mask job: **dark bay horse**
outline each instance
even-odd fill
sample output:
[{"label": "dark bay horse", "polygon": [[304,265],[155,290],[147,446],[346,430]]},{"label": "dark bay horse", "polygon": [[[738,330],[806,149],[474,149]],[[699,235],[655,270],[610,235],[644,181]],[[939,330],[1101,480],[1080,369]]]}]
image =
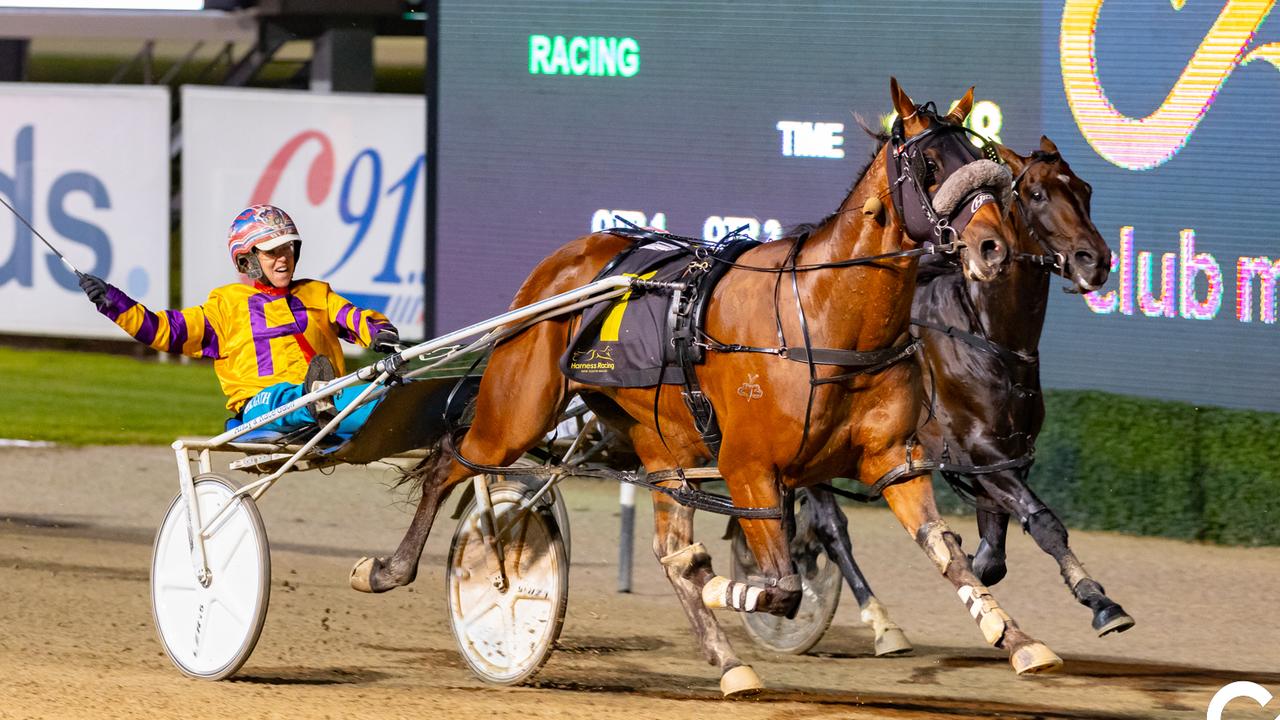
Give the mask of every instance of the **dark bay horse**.
[{"label": "dark bay horse", "polygon": [[[780,508],[785,492],[838,476],[898,480],[883,485],[883,494],[901,523],[955,588],[989,643],[1006,650],[1017,673],[1055,669],[1062,660],[1019,628],[973,573],[967,556],[936,510],[930,480],[918,466],[925,454],[913,440],[924,396],[917,364],[903,361],[840,380],[849,368],[797,362],[775,352],[710,352],[696,374],[718,417],[723,436],[717,460],[733,502],[739,508]],[[763,244],[744,253],[715,288],[707,314],[705,334],[724,343],[762,347],[795,346],[871,352],[908,346],[917,261],[914,257],[887,258],[871,264],[847,264],[850,260],[916,249],[908,228],[933,206],[905,203],[903,213],[890,205],[877,215],[863,213],[871,200],[890,196],[890,174],[904,178],[930,197],[948,190],[947,178],[981,162],[959,150],[967,141],[959,127],[972,105],[972,90],[945,118],[914,102],[891,80],[891,96],[902,121],[895,140],[881,147],[835,213],[803,236]],[[443,454],[421,469],[422,497],[411,525],[394,556],[360,560],[352,571],[352,587],[377,593],[411,582],[438,506],[452,488],[476,472],[463,464],[510,465],[551,430],[572,393],[580,393],[597,415],[629,439],[648,473],[699,466],[712,457],[676,389],[595,387],[567,381],[557,366],[578,320],[567,318],[539,322],[495,347],[479,387],[473,424],[457,446],[457,455]],[[790,554],[782,519],[742,519],[743,532],[763,577],[750,583],[735,583],[714,573],[707,551],[692,538],[692,510],[655,491],[655,551],[682,604],[708,661],[719,667],[726,696],[760,689],[759,677],[737,658],[708,607],[790,614],[798,604],[801,588]],[[958,203],[973,213],[960,235],[959,260],[964,276],[991,281],[1007,263],[1014,230],[1007,207],[988,200],[1010,188],[1006,171],[1002,189],[975,188]],[[519,290],[512,307],[519,307],[586,284],[630,242],[613,234],[597,233],[570,242],[541,262]],[[750,403],[736,392],[748,378],[762,389]]]},{"label": "dark bay horse", "polygon": [[[983,582],[993,586],[1005,576],[1005,543],[1009,516],[1015,516],[1040,547],[1058,562],[1064,580],[1076,599],[1093,612],[1092,626],[1100,636],[1129,629],[1135,623],[1086,572],[1070,548],[1066,528],[1026,484],[1033,449],[1045,415],[1039,377],[1038,345],[1043,327],[1052,271],[1072,281],[1076,292],[1094,291],[1107,281],[1112,253],[1090,219],[1091,188],[1075,174],[1049,139],[1042,136],[1039,149],[1026,158],[1002,146],[1001,157],[1015,175],[1017,239],[1010,268],[994,283],[971,283],[948,263],[929,263],[922,269],[912,312],[926,349],[918,357],[931,400],[931,417],[919,435],[933,458],[979,470],[971,473],[952,471],[949,480],[975,500],[981,537],[972,568]],[[862,607],[874,609],[873,617],[887,623],[887,616],[854,561],[844,516],[830,493],[816,491],[807,506],[824,547],[841,568]],[[882,626],[876,624],[878,642]]]}]

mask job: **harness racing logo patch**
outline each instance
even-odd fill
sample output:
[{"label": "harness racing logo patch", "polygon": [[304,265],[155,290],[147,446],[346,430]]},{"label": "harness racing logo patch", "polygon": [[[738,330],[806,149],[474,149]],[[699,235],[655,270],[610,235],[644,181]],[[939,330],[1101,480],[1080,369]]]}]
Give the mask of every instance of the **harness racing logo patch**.
[{"label": "harness racing logo patch", "polygon": [[593,348],[586,350],[574,352],[570,363],[571,370],[584,373],[604,373],[616,369],[612,354],[613,346],[609,345],[600,348]]}]

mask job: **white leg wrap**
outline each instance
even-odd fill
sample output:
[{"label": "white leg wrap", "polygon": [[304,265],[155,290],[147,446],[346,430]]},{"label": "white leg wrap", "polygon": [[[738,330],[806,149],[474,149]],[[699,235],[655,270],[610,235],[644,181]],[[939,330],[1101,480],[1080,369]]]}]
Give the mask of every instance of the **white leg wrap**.
[{"label": "white leg wrap", "polygon": [[702,598],[705,606],[712,609],[730,607],[729,600],[733,582],[725,577],[717,575],[705,584],[702,591]]},{"label": "white leg wrap", "polygon": [[924,528],[924,537],[921,543],[927,554],[944,575],[951,561],[951,553],[946,543],[944,535],[950,529],[943,521],[936,521],[929,524]]},{"label": "white leg wrap", "polygon": [[665,567],[672,567],[682,569],[689,567],[702,556],[707,556],[707,550],[702,542],[697,542],[671,553],[659,559],[659,562]]},{"label": "white leg wrap", "polygon": [[1072,557],[1066,564],[1066,568],[1064,572],[1066,583],[1073,591],[1081,581],[1091,578],[1080,562]]},{"label": "white leg wrap", "polygon": [[977,621],[985,640],[992,646],[996,646],[1003,637],[1007,626],[1013,622],[1007,614],[996,602],[986,587],[979,585],[977,586],[963,586],[958,589],[958,594],[960,598],[966,605],[972,617]]},{"label": "white leg wrap", "polygon": [[745,583],[732,581],[722,576],[715,576],[704,585],[702,593],[703,602],[709,609],[726,608],[741,612],[754,612],[765,590],[759,587]]}]

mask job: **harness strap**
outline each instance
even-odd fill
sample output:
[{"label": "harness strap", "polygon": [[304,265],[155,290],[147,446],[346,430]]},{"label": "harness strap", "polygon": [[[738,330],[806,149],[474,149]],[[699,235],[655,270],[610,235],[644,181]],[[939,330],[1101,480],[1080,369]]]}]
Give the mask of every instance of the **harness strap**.
[{"label": "harness strap", "polygon": [[915,352],[918,341],[909,341],[899,345],[868,351],[845,350],[840,349],[793,347],[786,350],[784,358],[805,364],[811,360],[813,364],[862,368],[867,368],[892,362],[903,358]]},{"label": "harness strap", "polygon": [[981,510],[999,511],[1000,507],[985,496],[981,495],[975,485],[965,480],[963,476],[978,476],[1027,467],[1034,463],[1034,448],[1021,457],[987,465],[967,466],[946,462],[941,463],[940,472],[944,480],[960,498]]},{"label": "harness strap", "polygon": [[677,362],[682,370],[683,384],[682,397],[693,418],[695,427],[713,459],[717,458],[723,437],[711,401],[702,390],[695,367],[694,348],[694,334],[692,306],[693,299],[680,290],[676,290],[670,302],[670,316],[668,324]]},{"label": "harness strap", "polygon": [[[466,432],[467,426],[460,426],[446,436],[446,448],[458,463],[478,473],[505,476],[526,476],[549,478],[567,474],[628,483],[667,495],[680,504],[695,509],[734,517],[750,519],[782,519],[782,507],[737,507],[729,497],[703,491],[687,482],[690,477],[697,480],[720,479],[719,473],[713,468],[692,469],[686,470],[679,468],[647,474],[640,472],[621,472],[606,468],[591,468],[560,466],[496,466],[473,462],[462,455],[458,447],[457,437]],[[660,483],[681,480],[680,486],[668,487]]]},{"label": "harness strap", "polygon": [[969,466],[947,462],[927,461],[919,463],[905,463],[894,468],[872,485],[869,493],[865,494],[841,489],[828,483],[820,483],[813,487],[850,499],[865,503],[873,502],[881,498],[884,490],[890,486],[938,470],[954,489],[965,491],[970,496],[976,495],[976,488],[962,480],[958,475],[983,475],[1027,466],[1034,462],[1034,453],[1030,452],[1021,457],[987,465]]},{"label": "harness strap", "polygon": [[1003,360],[1029,366],[1036,366],[1039,362],[1038,353],[1028,353],[1009,349],[987,338],[950,326],[923,319],[913,318],[911,324],[933,330],[985,352],[995,355]]},{"label": "harness strap", "polygon": [[884,490],[893,485],[899,484],[923,475],[929,474],[938,468],[938,463],[931,461],[916,463],[908,461],[892,469],[875,482],[866,494],[849,491],[838,488],[828,483],[822,483],[812,486],[828,492],[863,503],[870,503],[878,500],[882,497]]}]

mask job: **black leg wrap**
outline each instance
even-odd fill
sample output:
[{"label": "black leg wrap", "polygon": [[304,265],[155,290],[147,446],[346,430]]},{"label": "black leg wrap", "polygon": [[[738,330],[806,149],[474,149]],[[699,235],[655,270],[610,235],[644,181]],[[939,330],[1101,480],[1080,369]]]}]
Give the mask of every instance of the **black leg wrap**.
[{"label": "black leg wrap", "polygon": [[779,579],[776,586],[767,588],[765,595],[765,607],[766,611],[783,616],[789,619],[794,619],[803,596],[801,580],[799,574],[792,574]]}]

